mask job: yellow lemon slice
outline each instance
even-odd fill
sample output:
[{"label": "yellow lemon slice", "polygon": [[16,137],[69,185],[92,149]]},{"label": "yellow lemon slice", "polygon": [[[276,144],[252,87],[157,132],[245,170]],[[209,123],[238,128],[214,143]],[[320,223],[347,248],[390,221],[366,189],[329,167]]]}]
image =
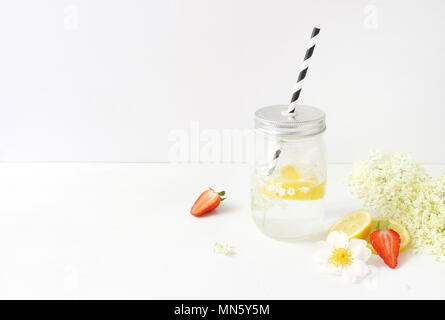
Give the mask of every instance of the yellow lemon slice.
[{"label": "yellow lemon slice", "polygon": [[293,165],[286,165],[281,168],[281,174],[284,178],[292,180],[295,180],[300,179],[300,176]]},{"label": "yellow lemon slice", "polygon": [[262,190],[263,193],[270,197],[278,198],[288,200],[315,200],[322,199],[325,194],[325,182],[321,183],[318,182],[316,176],[309,176],[303,179],[302,177],[293,165],[289,164],[282,167],[278,176],[272,177],[265,182],[265,186]]},{"label": "yellow lemon slice", "polygon": [[366,239],[368,242],[368,248],[370,248],[374,254],[378,254],[377,253],[370,243],[369,237],[371,233],[377,230],[377,225],[380,221],[380,225],[382,229],[386,222],[387,221],[389,221],[389,229],[392,229],[398,233],[401,239],[401,242],[399,252],[401,252],[405,250],[410,242],[410,235],[408,231],[401,224],[394,220],[388,218],[382,217],[377,217],[373,219],[372,220],[371,226],[369,234]]},{"label": "yellow lemon slice", "polygon": [[368,236],[371,229],[371,213],[367,210],[363,209],[351,213],[343,217],[338,220],[329,228],[328,233],[335,231],[343,231],[348,235],[349,239],[356,238],[367,240],[366,239]]}]

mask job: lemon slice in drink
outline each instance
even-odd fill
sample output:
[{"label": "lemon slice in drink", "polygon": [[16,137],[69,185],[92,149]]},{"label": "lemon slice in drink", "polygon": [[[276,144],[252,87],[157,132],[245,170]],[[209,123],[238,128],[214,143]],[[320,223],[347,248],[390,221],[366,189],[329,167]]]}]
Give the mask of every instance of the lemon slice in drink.
[{"label": "lemon slice in drink", "polygon": [[372,221],[369,234],[366,239],[368,242],[368,246],[374,254],[378,254],[372,246],[369,239],[371,233],[377,230],[377,225],[380,221],[380,226],[382,229],[384,225],[385,226],[386,221],[389,221],[389,224],[388,229],[392,229],[398,233],[401,239],[401,243],[400,245],[399,252],[401,252],[405,250],[410,242],[410,235],[408,231],[401,224],[394,220],[388,218],[382,217],[377,217],[373,219],[372,220]]},{"label": "lemon slice in drink", "polygon": [[294,166],[289,164],[282,167],[279,175],[268,178],[262,191],[265,194],[270,197],[278,198],[286,200],[317,200],[323,198],[325,193],[325,182],[319,184],[315,176],[308,176],[303,179]]},{"label": "lemon slice in drink", "polygon": [[328,233],[335,231],[343,231],[348,235],[349,239],[356,238],[362,239],[366,240],[368,236],[371,229],[371,213],[367,210],[363,209],[351,213],[343,217],[338,220],[329,228]]},{"label": "lemon slice in drink", "polygon": [[286,179],[295,180],[300,179],[300,176],[293,165],[286,165],[282,167],[280,172],[281,172],[282,177]]}]

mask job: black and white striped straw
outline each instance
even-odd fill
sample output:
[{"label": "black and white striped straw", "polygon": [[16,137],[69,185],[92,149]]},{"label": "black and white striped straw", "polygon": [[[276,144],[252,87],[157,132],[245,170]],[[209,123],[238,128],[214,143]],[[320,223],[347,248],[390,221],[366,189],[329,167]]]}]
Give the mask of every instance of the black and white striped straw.
[{"label": "black and white striped straw", "polygon": [[313,54],[315,46],[320,29],[315,27],[313,29],[311,37],[305,54],[303,63],[300,70],[295,88],[292,95],[291,101],[288,108],[287,113],[294,113],[296,109],[296,104],[301,92],[303,83],[306,76],[309,65],[310,60]]},{"label": "black and white striped straw", "polygon": [[275,169],[276,165],[277,165],[277,161],[281,153],[281,150],[279,149],[275,151],[274,156],[269,167],[267,171],[267,175],[271,175]]},{"label": "black and white striped straw", "polygon": [[[290,114],[295,114],[296,110],[297,101],[300,95],[302,89],[302,85],[304,80],[306,76],[309,65],[309,62],[313,54],[315,46],[320,29],[316,27],[313,29],[311,37],[305,54],[303,63],[300,70],[295,88],[292,95],[291,101],[288,108],[287,113]],[[277,165],[278,159],[281,153],[281,149],[277,149],[274,154],[273,158],[269,167],[267,171],[267,175],[271,175],[274,171]]]}]

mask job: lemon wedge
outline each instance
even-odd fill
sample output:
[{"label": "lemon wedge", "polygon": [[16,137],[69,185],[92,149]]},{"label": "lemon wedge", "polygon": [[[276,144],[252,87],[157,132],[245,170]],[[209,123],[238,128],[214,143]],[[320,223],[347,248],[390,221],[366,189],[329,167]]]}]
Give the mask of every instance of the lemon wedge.
[{"label": "lemon wedge", "polygon": [[372,220],[372,221],[369,234],[366,238],[368,242],[368,246],[374,254],[378,254],[377,253],[370,243],[369,237],[371,233],[377,230],[377,225],[380,221],[380,226],[384,226],[387,220],[388,222],[389,220],[389,226],[388,228],[393,230],[397,232],[401,238],[401,242],[400,246],[399,251],[400,252],[404,251],[407,247],[411,240],[409,232],[402,225],[396,221],[388,218],[382,217],[377,217],[373,219]]},{"label": "lemon wedge", "polygon": [[281,174],[285,179],[289,179],[294,180],[300,179],[300,176],[293,165],[286,165],[281,168]]},{"label": "lemon wedge", "polygon": [[366,240],[369,235],[371,228],[372,221],[371,214],[368,210],[363,209],[351,213],[343,217],[338,220],[329,228],[328,233],[335,231],[343,231],[348,235],[349,239],[356,238],[362,239]]}]

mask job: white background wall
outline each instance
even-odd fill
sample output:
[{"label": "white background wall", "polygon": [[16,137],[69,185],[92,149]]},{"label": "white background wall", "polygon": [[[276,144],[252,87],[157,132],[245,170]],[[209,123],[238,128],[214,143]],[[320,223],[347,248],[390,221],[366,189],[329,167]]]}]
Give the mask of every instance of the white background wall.
[{"label": "white background wall", "polygon": [[327,140],[331,162],[349,162],[375,148],[413,152],[418,159],[431,163],[445,162],[444,138],[445,96],[444,28],[445,2],[438,0],[374,0],[325,1],[317,0],[151,0],[16,0],[0,2],[0,161],[166,161],[169,147],[168,134],[173,128],[189,129],[191,120],[199,120],[201,128],[252,128],[254,110],[261,106],[288,102],[312,27],[318,25],[321,32],[300,102],[321,107],[327,112],[328,122]]}]

